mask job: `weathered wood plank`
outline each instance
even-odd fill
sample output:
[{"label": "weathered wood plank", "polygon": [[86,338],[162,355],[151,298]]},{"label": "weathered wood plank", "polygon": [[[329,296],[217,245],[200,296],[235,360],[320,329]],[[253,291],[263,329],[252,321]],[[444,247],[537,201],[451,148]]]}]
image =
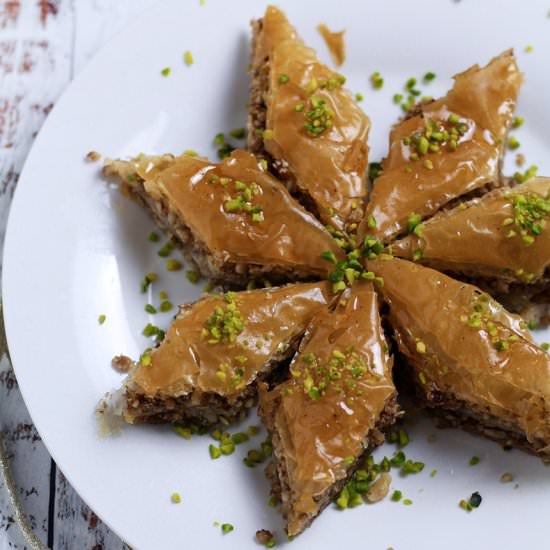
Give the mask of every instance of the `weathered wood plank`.
[{"label": "weathered wood plank", "polygon": [[83,548],[95,550],[129,550],[129,547],[125,544],[99,520],[97,516],[81,499],[65,478],[62,473],[58,472],[56,483],[56,505],[53,549],[58,550],[71,550],[75,548]]},{"label": "weathered wood plank", "polygon": [[[9,206],[24,161],[36,134],[55,101],[70,79],[73,30],[73,6],[71,0],[60,1],[53,3],[24,0],[0,0],[0,243],[0,255]],[[32,423],[22,399],[7,356],[0,357],[0,427],[3,431],[6,450],[11,459],[11,468],[23,508],[36,534],[43,543],[47,543],[51,460]],[[14,518],[14,512],[5,489],[0,483],[0,550],[28,548]]]},{"label": "weathered wood plank", "polygon": [[[30,419],[22,400],[6,351],[5,341],[0,341],[0,428],[3,432],[5,449],[9,459],[13,476],[16,481],[18,498],[22,503],[33,531],[43,543],[47,543],[48,519],[48,506],[50,490],[50,470],[51,460]],[[2,479],[0,479],[0,533],[6,533],[0,536],[0,549],[26,549],[25,541],[15,521],[15,511],[12,506]],[[3,332],[3,324],[0,318],[0,339]]]},{"label": "weathered wood plank", "polygon": [[[155,0],[22,0],[0,0],[0,259],[8,210],[21,169],[35,136],[55,101],[74,75],[102,45],[130,19]],[[97,517],[82,501],[58,470],[53,474],[56,487],[50,503],[50,482],[51,460],[29,418],[7,356],[0,360],[0,426],[5,432],[7,450],[12,458],[12,470],[24,508],[36,533],[43,542],[51,541],[55,550],[86,548],[115,550],[127,548]],[[0,549],[23,549],[27,547],[14,521],[14,515],[4,489],[0,483]],[[50,506],[53,529],[48,533],[48,510]]]},{"label": "weathered wood plank", "polygon": [[0,0],[0,78],[1,82],[0,93],[0,256],[3,241],[8,210],[20,172],[33,140],[53,104],[71,78],[74,21],[72,0],[59,0],[55,2]]}]

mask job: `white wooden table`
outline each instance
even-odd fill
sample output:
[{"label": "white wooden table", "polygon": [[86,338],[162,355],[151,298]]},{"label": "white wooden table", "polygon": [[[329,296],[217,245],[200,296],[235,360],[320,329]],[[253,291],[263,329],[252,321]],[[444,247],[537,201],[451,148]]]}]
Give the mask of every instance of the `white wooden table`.
[{"label": "white wooden table", "polygon": [[[58,97],[95,52],[114,34],[130,20],[158,0],[0,0],[0,260],[8,212],[19,175],[34,138]],[[81,549],[116,550],[129,548],[109,530],[83,502],[51,459],[32,423],[18,389],[16,380],[7,355],[3,355],[0,341],[0,423],[17,493],[35,534],[47,546],[56,550]],[[29,548],[20,529],[5,485],[0,478],[0,550]]]}]

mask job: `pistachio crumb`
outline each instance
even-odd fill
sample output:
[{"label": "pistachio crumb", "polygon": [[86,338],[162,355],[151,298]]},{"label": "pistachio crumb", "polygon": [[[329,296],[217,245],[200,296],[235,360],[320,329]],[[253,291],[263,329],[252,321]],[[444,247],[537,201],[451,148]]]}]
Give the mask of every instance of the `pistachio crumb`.
[{"label": "pistachio crumb", "polygon": [[186,273],[186,278],[193,284],[194,284],[198,283],[201,277],[200,273],[198,271],[192,270],[188,270]]},{"label": "pistachio crumb", "polygon": [[166,267],[167,271],[177,271],[181,270],[183,266],[181,262],[176,259],[168,259],[166,262]]},{"label": "pistachio crumb", "polygon": [[170,67],[166,67],[161,70],[161,75],[164,77],[168,77],[171,73],[171,69]]},{"label": "pistachio crumb", "polygon": [[185,51],[183,57],[184,62],[187,66],[191,66],[194,62],[194,58],[192,53],[188,50],[189,51]]},{"label": "pistachio crumb", "polygon": [[382,88],[384,84],[384,80],[380,73],[381,72],[376,71],[371,74],[370,79],[371,84],[373,88],[373,89],[378,90]]},{"label": "pistachio crumb", "polygon": [[100,314],[98,318],[98,323],[101,325],[105,323],[106,319],[106,315],[104,314]]},{"label": "pistachio crumb", "polygon": [[180,494],[176,492],[173,492],[171,496],[171,502],[175,504],[177,504],[181,503],[182,499]]}]

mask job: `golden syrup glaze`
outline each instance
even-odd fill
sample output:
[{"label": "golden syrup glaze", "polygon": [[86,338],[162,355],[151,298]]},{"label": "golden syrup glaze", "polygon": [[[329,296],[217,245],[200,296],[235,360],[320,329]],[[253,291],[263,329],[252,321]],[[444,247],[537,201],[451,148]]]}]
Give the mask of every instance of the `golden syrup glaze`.
[{"label": "golden syrup glaze", "polygon": [[[480,407],[493,415],[519,427],[530,441],[539,438],[547,442],[550,437],[550,356],[535,343],[521,318],[508,312],[476,287],[455,280],[435,270],[401,259],[392,259],[368,261],[369,268],[384,279],[382,294],[390,309],[389,318],[401,352],[407,357],[424,392],[439,391]],[[489,321],[478,319],[479,311],[483,311]]]},{"label": "golden syrup glaze", "polygon": [[[513,280],[526,282],[526,276],[534,283],[541,278],[550,265],[550,222],[543,226],[542,232],[533,239],[533,243],[528,245],[524,242],[516,225],[508,222],[514,218],[514,197],[518,195],[540,196],[545,199],[550,199],[550,178],[535,178],[512,189],[499,189],[448,211],[440,213],[424,223],[420,235],[412,234],[392,244],[390,248],[391,253],[399,257],[412,259],[416,251],[421,251],[422,257],[420,263],[456,273]],[[517,234],[513,237],[510,230]]]},{"label": "golden syrup glaze", "polygon": [[[421,105],[419,114],[403,120],[391,130],[389,155],[382,161],[383,172],[375,181],[366,210],[366,215],[358,230],[361,237],[368,233],[388,243],[407,228],[408,217],[413,213],[419,214],[424,220],[453,199],[498,180],[504,139],[511,122],[522,78],[511,50],[495,58],[485,67],[475,66],[456,76],[454,86],[446,96],[436,101]],[[444,123],[449,120],[450,114],[458,115],[459,123],[464,125],[465,133],[458,138],[456,150],[442,149],[438,152],[429,152],[417,160],[411,161],[411,155],[415,153],[414,144],[406,145],[403,141],[415,134],[424,132],[428,120]],[[374,216],[378,226],[373,230],[367,227],[368,216]],[[432,163],[433,169],[425,166],[425,161]]]},{"label": "golden syrup glaze", "polygon": [[[315,51],[304,44],[282,11],[270,5],[264,15],[254,54],[253,67],[259,67],[267,57],[270,66],[269,87],[265,101],[267,108],[266,128],[272,136],[264,140],[264,147],[273,158],[283,160],[287,163],[299,189],[314,201],[322,221],[342,229],[349,220],[361,217],[363,200],[366,195],[366,171],[368,159],[368,148],[367,141],[370,124],[369,119],[357,105],[350,94],[339,85],[332,89],[319,87],[314,90],[307,87],[313,82],[321,83],[341,77],[319,61]],[[309,101],[312,95],[323,100],[332,112],[332,126],[316,137],[312,137],[304,128],[305,114],[310,108]],[[288,76],[288,82],[280,83],[281,74]],[[300,104],[305,106],[300,113],[295,109]]]},{"label": "golden syrup glaze", "polygon": [[326,24],[322,23],[317,26],[317,29],[323,38],[330,52],[332,59],[336,66],[341,66],[345,60],[345,42],[344,40],[345,30],[339,31],[331,31],[329,27]]},{"label": "golden syrup glaze", "polygon": [[308,323],[315,314],[327,308],[333,297],[327,282],[286,285],[288,286],[232,293],[238,314],[244,320],[244,327],[241,332],[236,332],[234,341],[213,342],[207,324],[218,307],[226,311],[230,302],[223,296],[206,296],[193,304],[182,306],[160,346],[150,352],[148,361],[137,362],[127,382],[140,393],[150,397],[176,397],[189,394],[214,393],[230,400],[237,397],[257,376],[272,358],[293,340],[304,332]]},{"label": "golden syrup glaze", "polygon": [[[238,149],[221,163],[216,164],[202,158],[183,155],[172,159],[165,157],[138,157],[133,163],[138,175],[143,179],[146,192],[156,200],[165,199],[171,209],[213,253],[220,255],[228,262],[287,267],[297,267],[315,276],[326,277],[331,265],[320,257],[322,252],[331,250],[340,260],[344,255],[336,242],[319,222],[291,197],[284,187],[264,170],[253,155]],[[226,204],[241,193],[235,188],[242,183],[250,186],[254,182],[257,193],[252,193],[251,204],[261,208],[262,221],[253,221],[252,215],[242,210],[227,211]]]},{"label": "golden syrup glaze", "polygon": [[[361,456],[370,430],[374,428],[387,402],[396,393],[391,376],[392,365],[380,323],[377,296],[370,283],[358,283],[344,294],[335,312],[322,311],[311,321],[298,353],[291,363],[289,380],[268,392],[265,387],[260,387],[260,412],[270,431],[275,434],[274,441],[277,452],[284,456],[290,490],[287,520],[288,535],[298,534],[304,527],[304,516],[319,511],[318,498],[337,481],[344,478],[352,460]],[[329,371],[330,378],[325,389],[315,394],[325,377],[317,372],[318,368]],[[346,357],[340,362],[334,357],[341,353]],[[350,371],[351,365],[360,366],[357,371]],[[311,378],[313,386],[307,381]]]}]

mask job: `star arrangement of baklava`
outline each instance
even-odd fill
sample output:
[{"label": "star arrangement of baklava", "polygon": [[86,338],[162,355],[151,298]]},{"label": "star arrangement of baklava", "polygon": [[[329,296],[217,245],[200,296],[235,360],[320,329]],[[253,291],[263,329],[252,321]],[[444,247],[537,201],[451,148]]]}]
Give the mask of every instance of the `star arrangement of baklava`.
[{"label": "star arrangement of baklava", "polygon": [[[511,50],[500,55],[483,68],[475,66],[456,76],[454,86],[444,97],[415,104],[392,129],[388,154],[369,192],[367,182],[369,120],[345,88],[345,79],[320,62],[315,52],[304,44],[280,9],[269,7],[262,19],[252,22],[252,54],[247,151],[235,150],[219,164],[190,154],[107,161],[103,172],[146,209],[202,275],[227,289],[182,306],[162,340],[133,362],[121,389],[100,402],[99,412],[118,416],[128,423],[169,423],[213,429],[219,434],[259,402],[259,413],[270,435],[271,463],[266,470],[284,517],[288,536],[299,535],[334,498],[342,505],[367,495],[375,480],[369,473],[357,482],[357,470],[402,415],[393,378],[396,369],[414,390],[415,402],[447,425],[459,426],[550,460],[550,357],[531,339],[527,319],[542,325],[550,322],[550,179],[510,180],[501,175],[502,156],[522,79]],[[268,279],[274,286],[244,290],[253,281]],[[214,458],[223,452],[223,443],[210,451]]]}]

